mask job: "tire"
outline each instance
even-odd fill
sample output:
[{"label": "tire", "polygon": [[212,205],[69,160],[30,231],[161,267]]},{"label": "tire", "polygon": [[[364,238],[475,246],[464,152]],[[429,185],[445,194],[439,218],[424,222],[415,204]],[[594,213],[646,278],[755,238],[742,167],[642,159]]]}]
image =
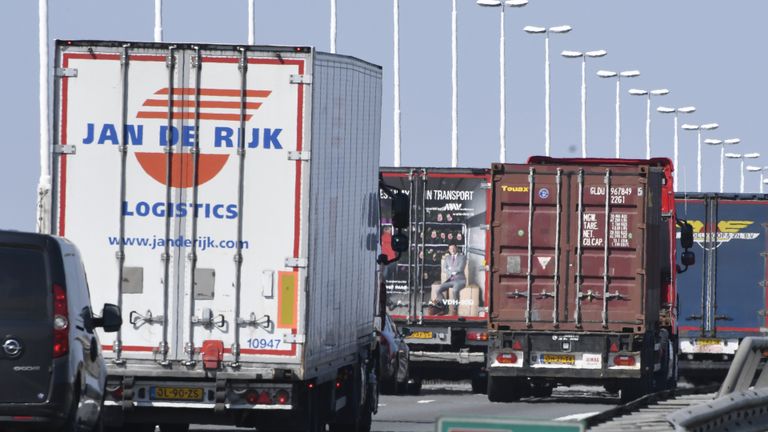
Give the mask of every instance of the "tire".
[{"label": "tire", "polygon": [[488,382],[488,376],[485,374],[478,373],[473,375],[471,379],[471,385],[472,393],[477,394],[484,394],[487,392]]},{"label": "tire", "polygon": [[406,391],[408,395],[417,396],[420,394],[422,387],[422,378],[413,378],[406,384]]},{"label": "tire", "polygon": [[[368,379],[364,380],[365,386],[365,402],[359,407],[359,411],[352,414],[355,417],[351,423],[329,423],[329,432],[370,432],[372,427],[372,417],[374,408],[374,404],[378,405],[378,401],[376,383],[376,375],[372,373],[368,375]],[[368,370],[362,365],[360,373],[368,374]],[[395,389],[397,384],[394,380],[390,381],[395,384]]]},{"label": "tire", "polygon": [[630,381],[622,385],[620,395],[621,403],[624,404],[635,400],[652,392],[653,382],[653,377],[648,378],[643,378]]},{"label": "tire", "polygon": [[539,384],[541,385],[536,385],[531,388],[531,396],[541,398],[547,398],[552,396],[553,390],[553,386],[545,384]]},{"label": "tire", "polygon": [[160,432],[188,432],[191,425],[187,424],[160,424]]},{"label": "tire", "polygon": [[489,375],[487,379],[487,396],[490,402],[513,402],[519,400],[522,395],[519,387],[523,384],[527,385],[528,384],[516,379],[507,377],[496,377]]}]

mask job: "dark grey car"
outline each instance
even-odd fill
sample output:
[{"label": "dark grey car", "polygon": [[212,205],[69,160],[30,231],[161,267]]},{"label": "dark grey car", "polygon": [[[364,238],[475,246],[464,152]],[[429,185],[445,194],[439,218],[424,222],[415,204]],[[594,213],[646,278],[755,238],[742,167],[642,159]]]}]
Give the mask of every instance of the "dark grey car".
[{"label": "dark grey car", "polygon": [[106,370],[95,329],[102,326],[105,331],[117,331],[122,323],[118,306],[106,304],[101,317],[93,317],[85,272],[79,253],[75,245],[63,238],[30,233],[0,231],[0,430],[37,429],[72,431],[98,429],[106,376]]}]

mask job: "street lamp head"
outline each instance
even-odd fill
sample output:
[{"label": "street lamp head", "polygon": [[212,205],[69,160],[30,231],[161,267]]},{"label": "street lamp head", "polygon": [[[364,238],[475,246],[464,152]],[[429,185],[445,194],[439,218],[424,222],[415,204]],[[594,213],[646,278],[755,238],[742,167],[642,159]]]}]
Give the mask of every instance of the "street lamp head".
[{"label": "street lamp head", "polygon": [[648,94],[648,91],[639,89],[631,89],[627,92],[631,95],[639,96],[643,96]]},{"label": "street lamp head", "polygon": [[586,56],[595,58],[600,57],[607,55],[607,51],[605,50],[596,50],[594,51],[587,51],[585,54]]},{"label": "street lamp head", "polygon": [[705,139],[705,144],[712,145],[720,145],[724,142],[722,140],[718,139]]},{"label": "street lamp head", "polygon": [[741,140],[737,138],[733,138],[731,139],[727,139],[722,142],[727,145],[735,145],[740,143],[741,141]]},{"label": "street lamp head", "polygon": [[543,27],[531,26],[527,26],[523,28],[524,31],[531,34],[539,34],[544,33],[548,30],[547,29]]},{"label": "street lamp head", "polygon": [[566,33],[571,31],[572,27],[567,25],[564,25],[560,26],[551,27],[547,30],[550,32],[557,33]]},{"label": "street lamp head", "polygon": [[707,123],[709,124],[705,124],[701,125],[701,129],[706,130],[713,130],[718,128],[719,126],[719,124],[715,123]]},{"label": "street lamp head", "polygon": [[739,153],[726,153],[723,155],[727,158],[734,159],[741,159],[742,157],[743,156]]},{"label": "street lamp head", "polygon": [[579,51],[571,51],[565,50],[561,52],[561,55],[567,58],[579,58],[581,57],[585,54]]},{"label": "street lamp head", "polygon": [[502,5],[502,2],[499,0],[477,0],[477,4],[481,6],[490,7],[497,7]]},{"label": "street lamp head", "polygon": [[749,165],[745,167],[747,171],[754,172],[758,172],[763,170],[763,168],[758,166],[753,166]]},{"label": "street lamp head", "polygon": [[658,96],[665,95],[669,94],[670,91],[667,89],[655,89],[657,90],[652,90],[650,91],[651,95]]},{"label": "street lamp head", "polygon": [[668,107],[661,106],[657,108],[657,111],[661,113],[675,113],[676,111],[676,109]]},{"label": "street lamp head", "polygon": [[683,124],[681,127],[682,129],[687,130],[699,130],[700,128],[700,126],[699,125],[687,124]]},{"label": "street lamp head", "polygon": [[692,106],[685,106],[687,107],[682,107],[677,109],[677,111],[683,113],[687,114],[690,113],[695,112],[696,108]]},{"label": "street lamp head", "polygon": [[622,71],[620,74],[621,77],[628,77],[626,78],[632,77],[636,77],[640,75],[640,72],[637,70],[629,70],[627,71]]},{"label": "street lamp head", "polygon": [[618,74],[616,72],[604,70],[599,70],[598,72],[597,70],[597,75],[602,78],[609,78],[616,77]]},{"label": "street lamp head", "polygon": [[528,4],[528,0],[505,0],[505,5],[509,7],[522,7]]},{"label": "street lamp head", "polygon": [[760,153],[754,152],[756,153],[750,153],[744,154],[744,158],[751,159],[755,159],[760,157]]}]

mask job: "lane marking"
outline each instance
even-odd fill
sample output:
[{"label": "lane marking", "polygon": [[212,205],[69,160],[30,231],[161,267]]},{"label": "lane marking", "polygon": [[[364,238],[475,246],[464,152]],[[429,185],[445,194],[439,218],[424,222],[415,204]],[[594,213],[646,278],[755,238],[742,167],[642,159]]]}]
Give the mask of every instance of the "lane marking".
[{"label": "lane marking", "polygon": [[579,421],[592,416],[601,413],[599,412],[588,412],[586,413],[579,413],[565,416],[554,419],[554,421],[567,421],[574,420]]},{"label": "lane marking", "polygon": [[416,402],[419,404],[425,404],[430,403],[436,401],[434,400],[420,400]]}]

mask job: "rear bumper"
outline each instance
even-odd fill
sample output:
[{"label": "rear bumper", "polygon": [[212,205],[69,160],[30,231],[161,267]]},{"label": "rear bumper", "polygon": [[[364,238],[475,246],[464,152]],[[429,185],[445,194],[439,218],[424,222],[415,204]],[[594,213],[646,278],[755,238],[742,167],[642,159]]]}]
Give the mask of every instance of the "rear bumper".
[{"label": "rear bumper", "polygon": [[429,351],[411,351],[409,358],[411,363],[431,363],[435,362],[444,363],[470,364],[475,363],[479,365],[484,365],[486,361],[486,357],[484,352],[473,352],[466,350],[455,352],[447,352],[443,351],[439,352]]}]

